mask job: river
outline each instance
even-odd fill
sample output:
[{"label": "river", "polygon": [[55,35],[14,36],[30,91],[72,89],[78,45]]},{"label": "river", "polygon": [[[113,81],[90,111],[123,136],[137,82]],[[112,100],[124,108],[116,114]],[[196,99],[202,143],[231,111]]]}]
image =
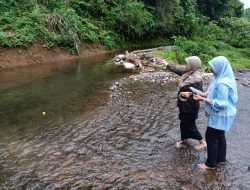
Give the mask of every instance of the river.
[{"label": "river", "polygon": [[[165,72],[159,72],[138,74],[128,74],[117,71],[108,61],[114,56],[111,54],[51,64],[46,64],[35,67],[3,72],[0,77],[0,189],[126,189],[147,189],[194,190],[213,189],[248,190],[250,186],[250,129],[249,125],[250,99],[250,88],[242,85],[242,81],[250,78],[250,72],[237,73],[239,94],[238,115],[232,130],[227,134],[228,148],[228,162],[214,170],[205,172],[197,168],[197,164],[206,161],[206,150],[198,151],[194,149],[195,141],[190,140],[185,146],[179,149],[174,146],[175,142],[179,137],[179,130],[178,111],[176,107],[176,78]],[[206,121],[203,108],[201,110],[198,122],[199,128],[204,136],[206,126]]]}]

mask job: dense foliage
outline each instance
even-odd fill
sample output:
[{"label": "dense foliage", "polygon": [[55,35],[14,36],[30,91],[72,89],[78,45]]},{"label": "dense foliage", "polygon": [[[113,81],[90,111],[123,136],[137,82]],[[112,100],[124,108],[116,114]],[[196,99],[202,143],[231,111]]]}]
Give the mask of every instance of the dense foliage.
[{"label": "dense foliage", "polygon": [[245,9],[245,16],[250,22],[250,8],[246,8],[248,9]]},{"label": "dense foliage", "polygon": [[[25,47],[35,42],[41,43],[46,47],[58,46],[64,48],[72,53],[79,53],[84,46],[84,43],[98,43],[107,48],[125,47],[126,43],[128,47],[136,43],[143,46],[152,41],[156,42],[161,42],[166,39],[173,39],[173,41],[178,47],[176,51],[183,50],[183,56],[186,54],[200,54],[205,57],[209,52],[213,56],[214,46],[214,41],[221,40],[234,46],[239,47],[249,48],[250,41],[249,18],[249,8],[244,12],[242,3],[238,0],[217,0],[213,1],[209,0],[0,0],[0,46],[15,47]],[[178,60],[183,59],[178,54]],[[173,36],[183,36],[173,38]]]},{"label": "dense foliage", "polygon": [[201,0],[197,0],[198,6],[201,13],[205,16],[212,20],[218,20],[223,17],[241,17],[243,13],[243,4],[239,1],[241,0]]}]

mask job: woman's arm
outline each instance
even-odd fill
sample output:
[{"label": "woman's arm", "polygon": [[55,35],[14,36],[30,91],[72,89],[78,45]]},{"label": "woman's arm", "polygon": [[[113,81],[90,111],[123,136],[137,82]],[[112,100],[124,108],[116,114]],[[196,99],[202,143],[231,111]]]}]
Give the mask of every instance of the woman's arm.
[{"label": "woman's arm", "polygon": [[172,65],[168,64],[166,67],[171,71],[180,76],[182,76],[185,72],[185,71],[176,67]]},{"label": "woman's arm", "polygon": [[211,99],[204,97],[201,96],[197,94],[194,94],[193,96],[193,100],[194,99],[198,101],[202,101],[206,103],[211,104],[212,100],[211,102]]},{"label": "woman's arm", "polygon": [[228,105],[228,96],[229,90],[227,85],[223,84],[219,84],[217,89],[216,90],[217,97],[216,98],[211,100],[211,107],[216,111],[220,111],[222,109],[226,108]]},{"label": "woman's arm", "polygon": [[218,87],[215,92],[217,94],[216,98],[212,99],[202,97],[198,95],[194,95],[194,99],[198,100],[199,101],[204,101],[206,103],[210,104],[212,108],[216,111],[219,111],[227,107],[228,105],[228,96],[229,90],[227,85],[223,84],[219,84]]},{"label": "woman's arm", "polygon": [[164,64],[166,67],[167,68],[171,71],[180,76],[182,76],[185,72],[185,71],[174,66],[169,64],[168,62],[163,59],[159,58],[158,58],[160,62]]}]

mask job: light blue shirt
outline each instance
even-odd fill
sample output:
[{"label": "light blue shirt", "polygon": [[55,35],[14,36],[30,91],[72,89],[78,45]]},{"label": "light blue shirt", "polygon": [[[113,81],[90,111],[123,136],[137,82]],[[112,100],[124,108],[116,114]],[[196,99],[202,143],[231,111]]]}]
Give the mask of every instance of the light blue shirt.
[{"label": "light blue shirt", "polygon": [[209,63],[212,68],[216,74],[208,89],[208,97],[211,101],[211,104],[206,104],[205,109],[206,115],[208,119],[208,126],[217,129],[227,131],[230,129],[236,116],[236,104],[238,100],[237,86],[231,66],[229,62],[226,58],[222,56],[218,56],[210,61]]},{"label": "light blue shirt", "polygon": [[209,94],[209,99],[211,99],[211,104],[206,104],[205,108],[206,114],[208,121],[208,126],[217,129],[227,131],[231,128],[232,125],[236,115],[236,105],[235,101],[230,98],[233,94],[233,90],[228,86],[225,84],[221,84],[213,85],[214,84],[210,85],[213,86],[214,90],[213,89],[213,94]]}]

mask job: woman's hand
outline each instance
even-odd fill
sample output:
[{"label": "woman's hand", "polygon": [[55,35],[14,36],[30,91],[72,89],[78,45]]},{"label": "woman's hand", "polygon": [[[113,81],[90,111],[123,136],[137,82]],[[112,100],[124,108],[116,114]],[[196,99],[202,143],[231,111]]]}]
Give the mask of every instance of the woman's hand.
[{"label": "woman's hand", "polygon": [[163,64],[167,67],[169,64],[167,61],[161,58],[158,58],[158,61],[162,64]]},{"label": "woman's hand", "polygon": [[194,94],[193,97],[194,100],[200,101],[204,101],[204,97],[201,96],[197,94]]},{"label": "woman's hand", "polygon": [[203,101],[204,103],[211,104],[212,102],[213,101],[209,99],[201,96],[197,94],[194,94],[193,97],[193,99],[199,101]]}]

